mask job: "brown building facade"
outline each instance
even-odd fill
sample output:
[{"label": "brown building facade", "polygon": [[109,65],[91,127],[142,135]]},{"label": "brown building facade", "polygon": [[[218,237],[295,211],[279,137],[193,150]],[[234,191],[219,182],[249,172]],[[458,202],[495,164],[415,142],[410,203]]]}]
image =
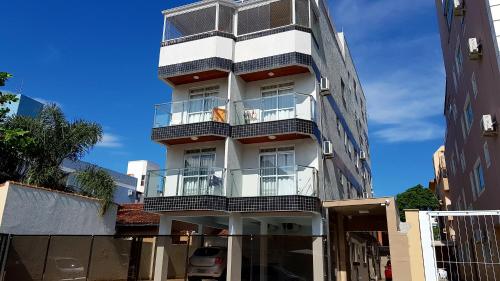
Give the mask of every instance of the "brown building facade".
[{"label": "brown building facade", "polygon": [[[498,92],[500,84],[498,37],[500,33],[500,25],[496,24],[500,16],[498,1],[488,0],[467,1],[461,0],[436,0],[437,14],[441,36],[441,42],[446,73],[446,94],[444,112],[447,124],[445,142],[450,190],[451,210],[476,209],[498,209],[500,205],[498,198],[500,190],[499,163],[496,156],[500,154],[500,141],[496,133],[495,117],[500,116],[500,96]],[[487,125],[490,117],[493,125]]]}]

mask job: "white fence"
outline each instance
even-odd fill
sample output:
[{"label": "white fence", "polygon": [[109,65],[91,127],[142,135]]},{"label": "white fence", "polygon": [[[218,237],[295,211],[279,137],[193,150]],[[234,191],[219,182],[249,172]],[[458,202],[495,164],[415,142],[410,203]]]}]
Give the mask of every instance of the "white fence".
[{"label": "white fence", "polygon": [[422,251],[424,259],[425,281],[493,281],[500,280],[500,240],[500,211],[455,211],[437,212],[420,212],[419,215],[422,246]]}]

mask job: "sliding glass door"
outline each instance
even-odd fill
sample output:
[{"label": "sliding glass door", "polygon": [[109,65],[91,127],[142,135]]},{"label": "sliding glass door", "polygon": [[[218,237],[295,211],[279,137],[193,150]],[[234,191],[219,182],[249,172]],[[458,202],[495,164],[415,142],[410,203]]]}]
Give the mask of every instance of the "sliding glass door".
[{"label": "sliding glass door", "polygon": [[295,162],[294,147],[284,147],[282,148],[260,149],[260,190],[261,196],[290,195],[296,193],[295,174]]},{"label": "sliding glass door", "polygon": [[262,97],[262,115],[261,119],[263,122],[277,120],[289,119],[294,118],[295,108],[295,103],[293,91],[293,83],[289,83],[277,85],[264,87],[261,89]]},{"label": "sliding glass door", "polygon": [[213,183],[215,158],[215,148],[211,149],[191,150],[186,151],[184,163],[183,182],[182,195],[188,196],[189,195],[200,195],[213,194],[215,187]]},{"label": "sliding glass door", "polygon": [[219,92],[219,86],[213,86],[215,87],[210,87],[190,90],[189,102],[187,116],[187,123],[196,123],[200,122],[211,121],[212,117],[213,109],[217,106],[215,98]]}]

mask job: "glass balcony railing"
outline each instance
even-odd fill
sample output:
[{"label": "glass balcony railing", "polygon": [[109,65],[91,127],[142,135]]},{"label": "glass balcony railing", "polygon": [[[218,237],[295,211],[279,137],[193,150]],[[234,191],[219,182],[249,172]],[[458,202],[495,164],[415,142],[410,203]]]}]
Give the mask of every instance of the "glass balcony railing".
[{"label": "glass balcony railing", "polygon": [[197,99],[193,99],[182,101],[164,103],[155,105],[154,122],[154,128],[162,127],[211,121],[220,122],[227,122],[227,108],[228,100],[226,99],[215,97],[206,97],[208,98]]},{"label": "glass balcony railing", "polygon": [[224,168],[208,167],[191,167],[193,168],[173,169],[150,171],[148,172],[146,190],[146,197],[179,196],[212,195],[225,196],[224,184],[225,172]]},{"label": "glass balcony railing", "polygon": [[253,99],[248,99],[234,102],[235,112],[235,123],[239,125],[256,123],[280,120],[296,118],[308,120],[315,120],[315,104],[314,99],[311,95],[296,93],[290,93],[288,94],[280,94]]},{"label": "glass balcony railing", "polygon": [[300,166],[288,166],[286,167],[274,167],[250,169],[242,169],[228,170],[229,181],[227,187],[224,186],[226,171],[225,169],[212,167],[208,168],[204,167],[198,167],[179,169],[172,169],[153,171],[148,172],[145,195],[147,197],[191,196],[204,195],[212,195],[232,197],[280,196],[291,195],[318,196],[317,179],[317,171],[314,167]]},{"label": "glass balcony railing", "polygon": [[275,167],[252,169],[247,169],[229,170],[229,194],[233,197],[273,196],[292,195],[317,196],[317,171],[314,167],[298,166],[288,166],[286,167]]}]

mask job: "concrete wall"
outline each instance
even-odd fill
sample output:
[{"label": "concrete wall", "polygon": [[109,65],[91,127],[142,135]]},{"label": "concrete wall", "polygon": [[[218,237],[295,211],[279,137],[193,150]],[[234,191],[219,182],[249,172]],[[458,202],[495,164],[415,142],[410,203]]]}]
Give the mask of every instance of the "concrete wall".
[{"label": "concrete wall", "polygon": [[[283,32],[248,40],[240,41],[235,44],[234,58],[234,62],[239,62],[277,55],[286,53],[295,52],[306,54],[311,54],[312,42],[311,33],[293,30],[291,31]],[[286,41],[286,45],[282,43]]]},{"label": "concrete wall", "polygon": [[233,56],[234,40],[229,38],[221,37],[216,36],[188,42],[162,47],[160,50],[159,66],[170,65],[185,62],[209,58],[213,57],[217,57],[232,60]]},{"label": "concrete wall", "polygon": [[97,235],[114,234],[115,229],[117,206],[112,204],[103,217],[99,215],[100,204],[98,200],[72,194],[64,193],[41,188],[30,187],[15,183],[8,182],[0,187],[0,210],[1,216],[0,233],[21,234],[93,234]]}]

